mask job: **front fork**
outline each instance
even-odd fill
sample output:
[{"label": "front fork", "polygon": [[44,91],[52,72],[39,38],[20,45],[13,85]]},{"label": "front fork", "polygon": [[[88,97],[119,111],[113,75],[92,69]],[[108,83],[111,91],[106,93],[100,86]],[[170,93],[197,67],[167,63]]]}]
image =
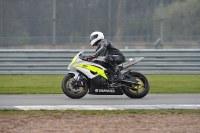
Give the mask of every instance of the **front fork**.
[{"label": "front fork", "polygon": [[73,74],[74,74],[74,78],[72,83],[71,84],[72,86],[76,88],[79,87],[83,87],[84,86],[83,83],[82,78],[83,80],[83,75],[77,72],[69,72]]}]

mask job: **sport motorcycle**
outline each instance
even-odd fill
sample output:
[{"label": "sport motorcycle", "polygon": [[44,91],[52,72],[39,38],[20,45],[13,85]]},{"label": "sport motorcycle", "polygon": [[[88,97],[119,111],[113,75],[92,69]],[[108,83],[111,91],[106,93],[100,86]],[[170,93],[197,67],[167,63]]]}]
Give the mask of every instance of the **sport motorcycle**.
[{"label": "sport motorcycle", "polygon": [[87,94],[104,95],[122,95],[124,94],[131,98],[142,98],[146,96],[148,94],[150,87],[149,83],[146,77],[142,74],[138,72],[131,70],[123,71],[133,65],[134,65],[143,59],[145,57],[141,57],[131,58],[126,61],[118,66],[123,75],[123,80],[119,81],[117,81],[117,75],[113,69],[109,67],[108,63],[106,63],[105,58],[106,57],[99,57],[92,60],[88,60],[88,57],[83,55],[84,51],[81,51],[74,57],[68,67],[69,71],[67,75],[63,78],[62,85],[62,89],[65,95],[73,99],[79,99],[83,97]]}]

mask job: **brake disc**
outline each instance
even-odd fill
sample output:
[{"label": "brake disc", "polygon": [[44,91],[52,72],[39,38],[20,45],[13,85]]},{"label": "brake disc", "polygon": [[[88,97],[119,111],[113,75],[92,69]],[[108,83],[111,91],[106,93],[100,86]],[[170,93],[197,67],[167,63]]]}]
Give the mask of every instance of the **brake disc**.
[{"label": "brake disc", "polygon": [[68,81],[67,84],[70,90],[76,93],[80,91],[82,88],[80,87],[74,87],[76,86],[72,84],[75,84],[72,82],[75,82],[74,79],[72,79]]}]

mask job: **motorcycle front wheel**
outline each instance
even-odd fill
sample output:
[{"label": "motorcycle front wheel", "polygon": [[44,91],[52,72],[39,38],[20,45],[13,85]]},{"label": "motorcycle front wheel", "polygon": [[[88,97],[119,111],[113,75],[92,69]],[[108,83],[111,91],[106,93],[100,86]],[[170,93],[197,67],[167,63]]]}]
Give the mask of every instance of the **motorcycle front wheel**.
[{"label": "motorcycle front wheel", "polygon": [[139,83],[138,85],[136,84],[129,85],[131,84],[125,85],[127,86],[123,88],[124,93],[129,97],[132,98],[141,98],[145,97],[148,93],[150,88],[150,85],[146,77],[142,74],[138,72],[129,72],[129,74],[128,75],[132,77],[135,77],[136,79]]},{"label": "motorcycle front wheel", "polygon": [[[85,96],[86,95],[88,91],[88,86],[86,78],[85,80],[84,78],[78,81],[75,79],[74,78],[75,75],[73,74],[68,74],[63,78],[62,85],[62,89],[65,95],[73,99],[79,99]],[[78,82],[80,83],[77,83]],[[80,85],[77,85],[78,84]]]}]

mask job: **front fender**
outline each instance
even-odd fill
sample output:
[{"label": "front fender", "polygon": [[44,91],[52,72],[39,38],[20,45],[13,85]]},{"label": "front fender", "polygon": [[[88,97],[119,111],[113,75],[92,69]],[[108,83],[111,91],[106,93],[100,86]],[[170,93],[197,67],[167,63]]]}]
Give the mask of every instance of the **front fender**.
[{"label": "front fender", "polygon": [[70,74],[74,74],[75,75],[74,78],[76,79],[78,77],[79,73],[78,72],[74,72],[70,71],[70,72],[67,73]]}]

